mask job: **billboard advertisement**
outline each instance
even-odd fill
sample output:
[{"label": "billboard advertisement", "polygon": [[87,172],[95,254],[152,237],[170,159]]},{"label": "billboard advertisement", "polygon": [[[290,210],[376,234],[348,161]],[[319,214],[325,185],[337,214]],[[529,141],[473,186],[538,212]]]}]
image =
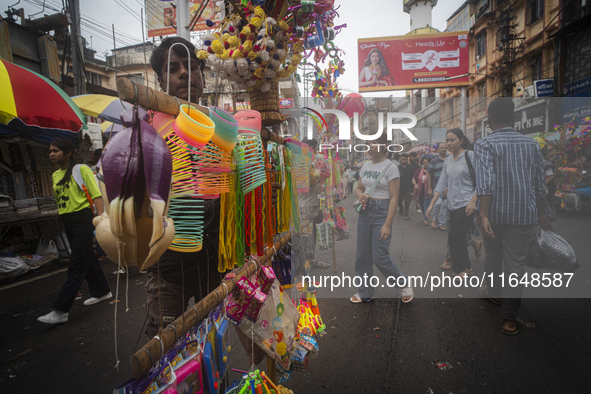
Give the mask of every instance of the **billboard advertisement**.
[{"label": "billboard advertisement", "polygon": [[468,32],[461,31],[434,34],[414,35],[358,39],[359,91],[364,92],[464,86],[469,85],[469,67],[468,63],[469,55]]},{"label": "billboard advertisement", "polygon": [[[156,0],[145,0],[147,16],[148,37],[155,37],[176,34],[176,8],[172,6],[172,2],[167,2]],[[204,10],[199,20],[191,31],[197,31],[209,29],[206,24],[206,20],[211,20],[216,24],[221,21],[221,8],[224,2],[218,2],[210,1]],[[191,21],[198,10],[203,0],[189,0],[190,12],[190,19]]]}]

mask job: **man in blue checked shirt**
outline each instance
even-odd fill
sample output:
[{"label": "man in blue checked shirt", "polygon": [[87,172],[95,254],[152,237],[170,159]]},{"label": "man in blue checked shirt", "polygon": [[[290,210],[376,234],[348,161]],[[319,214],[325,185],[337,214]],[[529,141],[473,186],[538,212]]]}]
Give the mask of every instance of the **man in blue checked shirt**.
[{"label": "man in blue checked shirt", "polygon": [[536,221],[543,230],[552,230],[552,225],[543,209],[545,196],[543,162],[540,146],[536,141],[513,130],[514,114],[514,103],[510,97],[494,98],[488,108],[489,124],[493,132],[488,136],[477,141],[474,148],[476,162],[475,169],[477,180],[476,192],[480,202],[480,225],[483,235],[486,250],[485,271],[488,275],[494,273],[492,285],[486,285],[480,290],[483,296],[496,304],[501,305],[501,314],[503,321],[502,332],[508,335],[514,335],[524,328],[524,323],[516,318],[520,306],[523,284],[516,287],[505,286],[501,289],[499,276],[504,270],[506,278],[515,272],[520,279],[525,272],[525,260]]}]

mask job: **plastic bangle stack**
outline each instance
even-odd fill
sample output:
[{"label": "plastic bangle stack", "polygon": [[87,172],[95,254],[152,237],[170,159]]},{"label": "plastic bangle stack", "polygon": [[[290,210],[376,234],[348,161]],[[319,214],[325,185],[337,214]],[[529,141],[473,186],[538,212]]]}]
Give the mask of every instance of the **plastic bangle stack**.
[{"label": "plastic bangle stack", "polygon": [[289,138],[285,140],[287,146],[292,155],[292,180],[295,182],[298,193],[309,193],[310,174],[310,170],[313,158],[313,153],[307,144]]},{"label": "plastic bangle stack", "polygon": [[[176,251],[189,253],[198,251],[202,249],[202,245],[204,222],[204,215],[203,200],[199,198],[199,186],[202,182],[202,174],[195,170],[196,164],[194,157],[198,152],[177,134],[178,127],[175,118],[158,112],[154,117],[153,124],[168,145],[173,157],[173,178],[171,200],[169,206],[168,216],[174,220],[175,226],[175,236],[169,249]],[[191,116],[202,118],[197,114],[198,110],[193,110]]]},{"label": "plastic bangle stack", "polygon": [[195,147],[201,147],[206,145],[211,139],[214,134],[215,128],[213,120],[203,113],[192,106],[189,112],[189,105],[185,104],[180,106],[180,111],[173,125],[173,129],[178,136],[189,145]]},{"label": "plastic bangle stack", "polygon": [[261,116],[259,112],[250,110],[238,112],[234,117],[238,120],[239,128],[238,141],[234,149],[234,153],[237,164],[237,170],[240,178],[241,190],[245,194],[251,191],[265,183],[266,179],[262,142],[260,137],[261,121]]}]

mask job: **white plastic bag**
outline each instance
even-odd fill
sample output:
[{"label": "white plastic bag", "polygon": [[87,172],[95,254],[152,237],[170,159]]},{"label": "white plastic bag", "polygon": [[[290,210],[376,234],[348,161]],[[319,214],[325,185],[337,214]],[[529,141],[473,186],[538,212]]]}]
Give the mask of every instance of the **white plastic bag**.
[{"label": "white plastic bag", "polygon": [[14,278],[21,275],[25,273],[29,270],[29,267],[21,257],[0,257],[0,278]]},{"label": "white plastic bag", "polygon": [[566,240],[552,231],[541,230],[538,240],[541,250],[540,254],[544,263],[544,268],[560,272],[572,272],[579,267],[574,250]]},{"label": "white plastic bag", "polygon": [[49,257],[58,257],[59,254],[57,246],[53,240],[49,240],[49,244],[45,244],[44,240],[44,236],[39,241],[36,253],[38,255]]}]

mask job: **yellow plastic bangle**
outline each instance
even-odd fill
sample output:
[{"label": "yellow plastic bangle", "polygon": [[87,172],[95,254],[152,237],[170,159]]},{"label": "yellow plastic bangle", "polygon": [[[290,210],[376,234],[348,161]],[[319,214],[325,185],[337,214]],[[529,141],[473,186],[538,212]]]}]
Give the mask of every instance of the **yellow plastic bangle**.
[{"label": "yellow plastic bangle", "polygon": [[181,106],[181,110],[174,123],[173,128],[177,135],[190,146],[197,147],[205,146],[209,141],[213,135],[215,130],[215,125],[211,119],[200,111],[193,107],[191,107],[191,111],[189,111],[189,106],[185,104]]}]

